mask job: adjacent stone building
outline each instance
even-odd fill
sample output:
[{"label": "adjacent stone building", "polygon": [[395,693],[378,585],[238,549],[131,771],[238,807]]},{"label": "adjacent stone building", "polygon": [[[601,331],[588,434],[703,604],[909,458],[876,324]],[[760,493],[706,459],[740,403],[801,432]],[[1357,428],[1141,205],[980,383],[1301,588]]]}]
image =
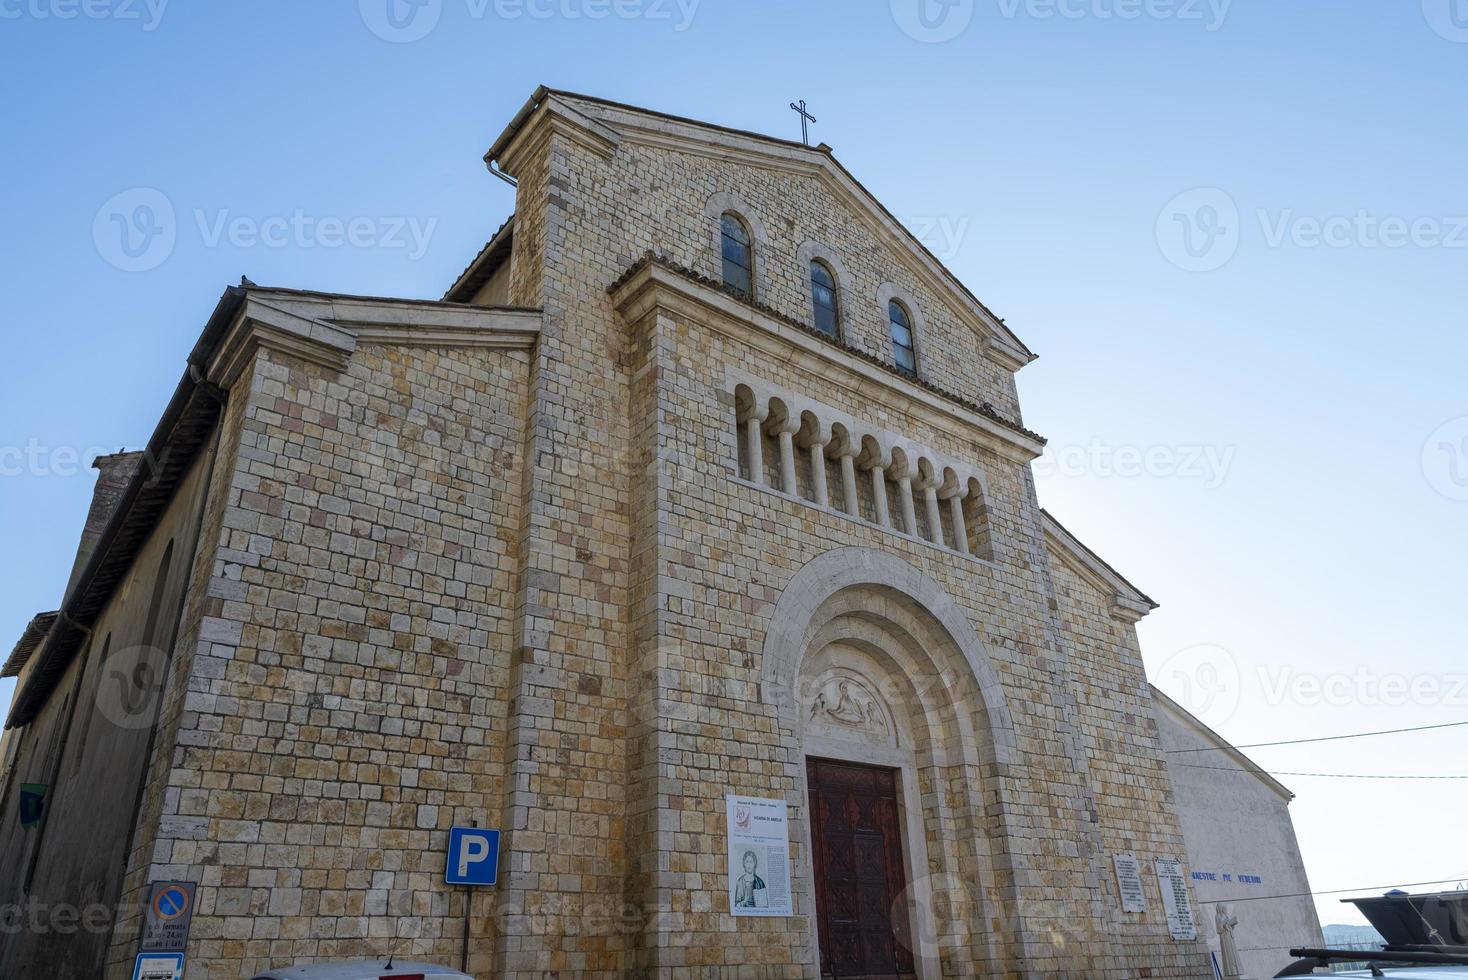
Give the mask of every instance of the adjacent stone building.
[{"label": "adjacent stone building", "polygon": [[[0,836],[0,900],[32,910],[36,923],[0,937],[0,975],[129,978],[151,881],[196,882],[186,976],[235,980],[271,965],[398,952],[492,977],[1208,977],[1207,944],[1169,925],[1156,860],[1189,861],[1134,626],[1154,605],[1039,507],[1030,466],[1044,442],[1022,422],[1014,375],[1035,356],[856,181],[829,151],[541,88],[495,142],[486,161],[518,183],[516,212],[440,301],[367,298],[241,285],[226,291],[189,357],[175,397],[120,492],[98,493],[101,522],[51,623],[17,649]],[[793,915],[732,915],[729,796],[785,802]],[[474,824],[504,830],[498,884],[474,891],[444,883],[449,828]],[[1139,859],[1143,910],[1123,911],[1114,858]],[[43,818],[21,826],[20,786],[47,788]],[[67,933],[52,911],[90,909],[96,921]],[[779,891],[781,870],[760,864],[760,888]]]}]

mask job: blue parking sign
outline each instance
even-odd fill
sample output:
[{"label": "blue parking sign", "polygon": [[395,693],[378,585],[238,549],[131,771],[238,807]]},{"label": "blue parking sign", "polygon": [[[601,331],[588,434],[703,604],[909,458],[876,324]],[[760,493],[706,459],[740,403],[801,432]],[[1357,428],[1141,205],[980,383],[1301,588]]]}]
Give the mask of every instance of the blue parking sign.
[{"label": "blue parking sign", "polygon": [[451,828],[446,867],[446,883],[489,887],[496,884],[500,844],[500,831],[468,827]]}]

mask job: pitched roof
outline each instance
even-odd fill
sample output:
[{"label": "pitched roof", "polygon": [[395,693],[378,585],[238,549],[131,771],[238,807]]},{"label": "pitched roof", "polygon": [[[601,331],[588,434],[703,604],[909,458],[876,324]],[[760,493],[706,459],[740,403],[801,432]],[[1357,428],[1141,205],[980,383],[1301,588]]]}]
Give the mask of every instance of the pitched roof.
[{"label": "pitched roof", "polygon": [[509,256],[513,239],[514,214],[510,214],[485,245],[445,293],[442,300],[453,302],[469,302],[488,281],[499,267]]}]

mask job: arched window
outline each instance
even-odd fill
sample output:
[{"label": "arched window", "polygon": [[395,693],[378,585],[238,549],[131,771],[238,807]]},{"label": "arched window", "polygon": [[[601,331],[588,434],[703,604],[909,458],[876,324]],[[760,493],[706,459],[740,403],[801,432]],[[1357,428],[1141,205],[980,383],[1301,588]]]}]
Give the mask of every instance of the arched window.
[{"label": "arched window", "polygon": [[753,256],[750,233],[744,221],[732,212],[725,212],[721,220],[722,279],[725,287],[743,299],[753,299]]},{"label": "arched window", "polygon": [[894,361],[897,367],[907,373],[917,374],[915,346],[911,317],[907,310],[900,302],[894,300],[889,303],[889,328],[892,344]]},{"label": "arched window", "polygon": [[810,269],[815,329],[823,334],[834,339],[839,337],[840,329],[840,314],[835,277],[831,269],[821,260],[812,260]]}]

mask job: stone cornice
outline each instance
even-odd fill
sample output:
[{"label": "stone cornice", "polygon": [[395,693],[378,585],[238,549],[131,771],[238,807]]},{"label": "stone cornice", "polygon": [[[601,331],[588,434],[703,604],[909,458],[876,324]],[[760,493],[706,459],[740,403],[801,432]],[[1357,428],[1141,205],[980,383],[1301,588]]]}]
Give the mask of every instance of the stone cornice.
[{"label": "stone cornice", "polygon": [[261,348],[275,351],[336,371],[344,370],[358,346],[365,344],[382,344],[395,346],[480,347],[527,349],[534,345],[543,319],[539,311],[480,307],[437,302],[340,296],[251,288],[208,366],[207,380],[221,388],[228,390]]},{"label": "stone cornice", "polygon": [[[617,132],[576,109],[563,99],[551,94],[539,103],[539,111],[530,115],[499,152],[497,158],[503,172],[517,178],[520,167],[526,158],[533,155],[533,150],[554,133],[607,159],[613,155],[621,140]],[[487,163],[495,158],[486,157]]]},{"label": "stone cornice", "polygon": [[604,156],[610,156],[622,140],[761,169],[803,175],[818,179],[877,237],[893,243],[910,271],[938,296],[953,299],[947,306],[986,342],[985,357],[1013,373],[1037,358],[1035,354],[837,160],[828,145],[814,148],[586,96],[540,87],[486,154],[486,162],[497,161],[510,174],[551,131],[559,134]]},{"label": "stone cornice", "polygon": [[695,319],[713,329],[764,351],[772,361],[789,363],[828,383],[842,385],[861,397],[920,418],[965,439],[972,439],[1013,461],[1027,463],[1038,457],[1045,446],[1043,437],[1007,419],[987,403],[978,404],[904,374],[863,351],[841,344],[778,312],[735,297],[714,282],[659,256],[647,255],[607,290],[616,309],[627,322],[636,323],[659,309]]},{"label": "stone cornice", "polygon": [[1129,582],[1073,535],[1047,511],[1041,510],[1045,537],[1052,553],[1076,573],[1095,587],[1108,600],[1108,612],[1113,618],[1129,624],[1135,624],[1157,607],[1156,603]]},{"label": "stone cornice", "polygon": [[356,346],[355,335],[327,323],[278,310],[248,295],[244,306],[226,333],[204,375],[210,383],[227,391],[254,360],[262,348],[293,356],[305,361],[339,371],[344,370]]}]

